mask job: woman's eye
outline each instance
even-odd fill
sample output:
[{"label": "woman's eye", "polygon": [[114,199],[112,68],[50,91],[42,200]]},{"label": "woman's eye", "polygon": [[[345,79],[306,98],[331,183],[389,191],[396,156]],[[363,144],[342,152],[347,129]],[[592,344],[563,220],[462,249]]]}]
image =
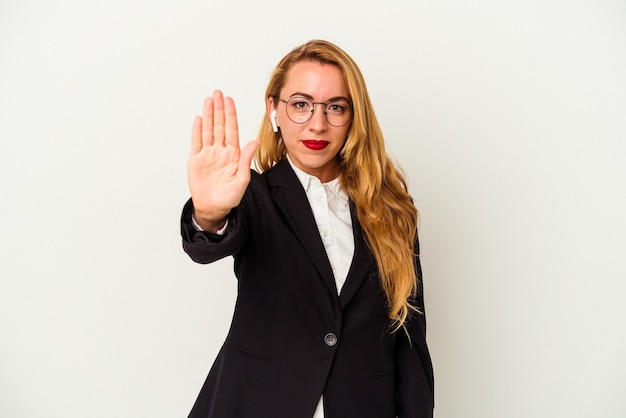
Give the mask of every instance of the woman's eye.
[{"label": "woman's eye", "polygon": [[295,110],[302,111],[308,110],[310,109],[310,105],[308,102],[304,101],[294,101],[292,104]]},{"label": "woman's eye", "polygon": [[345,106],[341,104],[335,103],[329,103],[327,107],[327,111],[329,111],[333,113],[343,113],[345,110]]}]

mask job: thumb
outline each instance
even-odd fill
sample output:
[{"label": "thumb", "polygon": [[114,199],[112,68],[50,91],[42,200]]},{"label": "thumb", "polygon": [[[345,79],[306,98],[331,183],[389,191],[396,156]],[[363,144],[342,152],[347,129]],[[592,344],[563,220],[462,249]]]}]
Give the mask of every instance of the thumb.
[{"label": "thumb", "polygon": [[239,163],[238,172],[249,172],[252,159],[254,154],[258,148],[259,142],[255,140],[251,141],[241,150]]}]

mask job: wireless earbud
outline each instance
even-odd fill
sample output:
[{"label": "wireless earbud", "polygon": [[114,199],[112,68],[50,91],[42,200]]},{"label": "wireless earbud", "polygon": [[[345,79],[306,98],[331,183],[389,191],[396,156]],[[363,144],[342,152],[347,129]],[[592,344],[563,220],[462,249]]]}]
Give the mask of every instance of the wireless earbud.
[{"label": "wireless earbud", "polygon": [[270,114],[270,121],[274,132],[278,132],[278,128],[276,120],[276,110],[272,110]]}]

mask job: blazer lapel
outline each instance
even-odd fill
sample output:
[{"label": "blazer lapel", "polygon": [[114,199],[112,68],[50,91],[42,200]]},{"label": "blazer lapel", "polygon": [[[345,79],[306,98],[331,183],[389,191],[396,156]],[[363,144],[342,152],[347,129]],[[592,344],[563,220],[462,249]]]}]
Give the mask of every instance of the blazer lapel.
[{"label": "blazer lapel", "polygon": [[337,293],[335,281],[330,264],[315,222],[313,213],[302,185],[286,159],[283,159],[268,172],[268,181],[272,198],[283,214],[300,242],[313,262],[332,294],[336,297]]},{"label": "blazer lapel", "polygon": [[353,259],[344,285],[340,294],[340,303],[342,310],[356,293],[372,267],[371,255],[369,250],[366,245],[364,236],[356,215],[354,204],[350,201],[350,207],[352,218],[352,222],[355,247]]}]

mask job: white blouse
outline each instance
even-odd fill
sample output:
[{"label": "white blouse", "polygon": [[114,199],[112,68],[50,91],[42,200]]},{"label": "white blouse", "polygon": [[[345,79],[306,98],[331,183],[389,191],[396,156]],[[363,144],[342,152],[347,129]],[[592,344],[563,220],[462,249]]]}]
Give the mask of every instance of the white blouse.
[{"label": "white blouse", "polygon": [[[288,158],[290,164],[302,184],[308,199],[334,275],[338,296],[344,284],[354,255],[354,240],[348,195],[339,182],[338,178],[326,183],[321,183],[317,177],[308,174],[296,167]],[[312,418],[324,418],[323,399],[321,396]]]}]

